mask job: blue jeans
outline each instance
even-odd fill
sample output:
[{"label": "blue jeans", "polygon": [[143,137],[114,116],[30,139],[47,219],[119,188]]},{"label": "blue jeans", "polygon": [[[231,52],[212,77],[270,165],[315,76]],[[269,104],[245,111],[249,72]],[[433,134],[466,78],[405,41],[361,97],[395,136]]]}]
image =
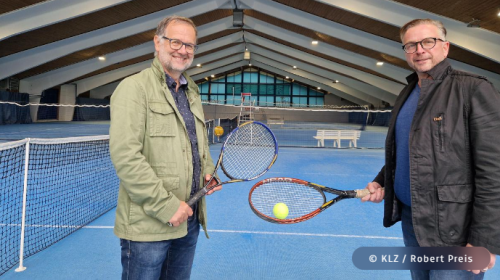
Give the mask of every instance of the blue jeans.
[{"label": "blue jeans", "polygon": [[[413,280],[464,280],[468,279],[473,280],[482,280],[484,276],[484,273],[474,274],[471,272],[464,270],[411,270],[411,275]],[[402,229],[404,242],[406,247],[420,247],[416,238],[412,222],[411,207],[403,205],[402,212]]]},{"label": "blue jeans", "polygon": [[188,231],[187,235],[181,238],[169,240],[153,242],[139,242],[121,239],[121,248],[122,280],[142,280],[157,279],[180,280],[190,279],[191,270],[194,258],[196,246],[200,229],[199,222],[196,213],[188,219]]}]

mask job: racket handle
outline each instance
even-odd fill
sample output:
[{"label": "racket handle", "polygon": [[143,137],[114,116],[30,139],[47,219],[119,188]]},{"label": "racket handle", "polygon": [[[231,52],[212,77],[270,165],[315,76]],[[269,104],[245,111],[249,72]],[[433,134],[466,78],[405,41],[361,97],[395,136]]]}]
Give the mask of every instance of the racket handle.
[{"label": "racket handle", "polygon": [[[368,195],[370,195],[370,194],[369,190],[365,188],[366,189],[362,189],[356,190],[356,198],[362,198]],[[381,189],[384,190],[384,188]]]},{"label": "racket handle", "polygon": [[[192,198],[187,201],[186,204],[188,204],[188,206],[192,208],[195,203],[209,191],[206,186],[194,194]],[[217,177],[213,176],[212,175],[211,181],[210,179],[207,183],[207,185],[213,180],[215,180],[219,186],[221,184],[219,179]],[[168,227],[169,226],[174,226],[169,222],[167,222]]]},{"label": "racket handle", "polygon": [[[195,193],[191,199],[186,202],[187,205],[188,203],[188,206],[192,208],[192,207],[199,199],[205,195],[208,191],[206,187],[204,187],[196,193]],[[171,227],[174,226],[169,222],[167,222],[167,225]]]},{"label": "racket handle", "polygon": [[203,188],[193,195],[193,197],[186,202],[191,208],[197,201],[207,193],[208,193],[208,189],[205,187]]}]

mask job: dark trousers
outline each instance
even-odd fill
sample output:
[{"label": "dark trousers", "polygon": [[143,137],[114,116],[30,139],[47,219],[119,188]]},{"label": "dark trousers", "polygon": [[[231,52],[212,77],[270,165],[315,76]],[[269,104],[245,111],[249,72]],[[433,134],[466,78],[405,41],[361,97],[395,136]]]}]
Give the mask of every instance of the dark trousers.
[{"label": "dark trousers", "polygon": [[169,240],[153,242],[139,242],[121,239],[121,259],[123,271],[122,272],[122,280],[148,280],[152,279],[179,280],[186,280],[190,278],[193,261],[200,228],[199,221],[195,214],[188,219],[188,234],[181,238]]},{"label": "dark trousers", "polygon": [[[413,280],[464,280],[468,279],[473,280],[482,280],[484,276],[484,273],[480,273],[476,275],[471,272],[464,270],[411,270],[411,275]],[[406,247],[420,247],[416,238],[412,222],[411,207],[404,205],[402,209],[402,229],[404,242]]]}]

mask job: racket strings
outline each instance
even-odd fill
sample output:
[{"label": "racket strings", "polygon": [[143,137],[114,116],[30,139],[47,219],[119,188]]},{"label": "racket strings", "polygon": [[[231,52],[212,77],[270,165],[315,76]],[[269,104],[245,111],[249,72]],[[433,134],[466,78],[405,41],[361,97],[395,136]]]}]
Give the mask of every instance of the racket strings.
[{"label": "racket strings", "polygon": [[225,144],[222,165],[226,174],[233,178],[248,180],[257,177],[267,170],[273,161],[276,153],[276,142],[274,137],[270,131],[261,125],[254,123],[242,126],[229,138]]},{"label": "racket strings", "polygon": [[255,210],[264,215],[274,218],[273,209],[277,203],[284,203],[288,206],[289,213],[286,218],[287,220],[294,219],[307,215],[316,210],[325,202],[325,199],[321,192],[318,191],[313,188],[301,184],[290,182],[280,182],[273,182],[261,185],[254,189],[251,195],[251,204]]}]

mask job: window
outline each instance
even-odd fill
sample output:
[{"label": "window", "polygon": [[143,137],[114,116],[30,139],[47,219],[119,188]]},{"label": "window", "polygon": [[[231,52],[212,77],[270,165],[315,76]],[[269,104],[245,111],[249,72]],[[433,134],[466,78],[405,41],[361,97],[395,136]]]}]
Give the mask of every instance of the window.
[{"label": "window", "polygon": [[261,72],[260,79],[260,83],[263,84],[274,84],[274,75],[263,72]]},{"label": "window", "polygon": [[244,71],[243,79],[243,83],[258,83],[258,70],[253,68],[249,68]]},{"label": "window", "polygon": [[239,72],[232,73],[227,75],[227,82],[241,83],[242,79],[242,76],[241,71],[237,71]]},{"label": "window", "polygon": [[293,83],[293,95],[296,96],[301,95],[303,96],[307,96],[307,87],[299,84]]}]

